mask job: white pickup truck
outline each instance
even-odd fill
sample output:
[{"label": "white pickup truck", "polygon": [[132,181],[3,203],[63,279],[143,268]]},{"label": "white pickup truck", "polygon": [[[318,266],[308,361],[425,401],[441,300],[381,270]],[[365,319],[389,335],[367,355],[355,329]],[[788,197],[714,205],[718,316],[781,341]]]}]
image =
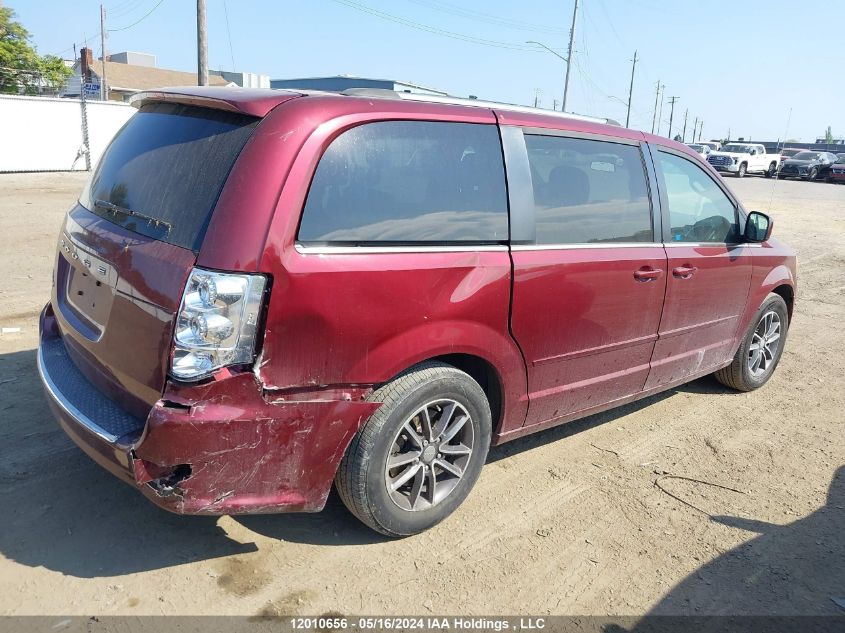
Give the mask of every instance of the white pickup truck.
[{"label": "white pickup truck", "polygon": [[777,172],[780,166],[781,160],[780,154],[768,153],[763,145],[747,143],[728,143],[722,147],[720,151],[712,151],[706,159],[717,171],[732,173],[741,178],[747,173],[762,173],[768,178],[773,177]]}]

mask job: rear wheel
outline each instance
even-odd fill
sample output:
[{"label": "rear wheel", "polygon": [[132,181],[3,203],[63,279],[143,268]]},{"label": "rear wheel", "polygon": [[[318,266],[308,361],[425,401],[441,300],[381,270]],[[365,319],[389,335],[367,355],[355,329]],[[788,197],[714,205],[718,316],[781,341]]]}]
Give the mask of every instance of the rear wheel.
[{"label": "rear wheel", "polygon": [[777,172],[777,166],[775,162],[772,162],[769,166],[768,170],[765,173],[765,177],[768,178],[772,178]]},{"label": "rear wheel", "polygon": [[743,178],[746,174],[747,170],[747,165],[746,163],[742,163],[739,167],[739,169],[737,173],[737,177],[739,178]]},{"label": "rear wheel", "polygon": [[788,328],[788,311],[784,299],[776,294],[770,294],[758,310],[731,364],[715,373],[716,379],[724,385],[742,391],[749,391],[757,389],[767,382],[773,373],[781,357]]},{"label": "rear wheel", "polygon": [[469,494],[485,461],[491,438],[491,413],[484,391],[469,375],[447,364],[436,362],[427,362],[414,367],[374,392],[369,399],[383,404],[358,431],[342,460],[335,481],[340,496],[347,508],[359,519],[373,529],[385,535],[396,537],[419,533],[437,524],[451,514]]}]

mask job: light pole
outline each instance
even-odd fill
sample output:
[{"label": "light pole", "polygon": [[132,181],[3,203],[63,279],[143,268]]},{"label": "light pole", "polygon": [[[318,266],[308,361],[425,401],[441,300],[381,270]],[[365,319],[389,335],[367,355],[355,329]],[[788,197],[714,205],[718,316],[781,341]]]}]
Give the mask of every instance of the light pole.
[{"label": "light pole", "polygon": [[525,44],[533,44],[541,47],[567,63],[567,71],[564,90],[564,94],[561,111],[565,111],[568,88],[569,68],[569,59],[551,48],[540,42],[534,41],[526,41]]}]

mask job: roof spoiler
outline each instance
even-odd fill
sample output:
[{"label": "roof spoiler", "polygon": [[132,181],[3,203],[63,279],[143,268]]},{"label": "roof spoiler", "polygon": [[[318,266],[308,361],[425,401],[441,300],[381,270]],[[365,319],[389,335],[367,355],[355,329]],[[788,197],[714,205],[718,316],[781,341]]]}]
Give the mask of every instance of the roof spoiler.
[{"label": "roof spoiler", "polygon": [[129,104],[138,109],[149,103],[172,103],[196,106],[260,117],[264,116],[275,106],[288,99],[301,96],[300,92],[281,90],[276,91],[227,87],[207,87],[188,86],[154,90],[141,91],[131,96]]}]

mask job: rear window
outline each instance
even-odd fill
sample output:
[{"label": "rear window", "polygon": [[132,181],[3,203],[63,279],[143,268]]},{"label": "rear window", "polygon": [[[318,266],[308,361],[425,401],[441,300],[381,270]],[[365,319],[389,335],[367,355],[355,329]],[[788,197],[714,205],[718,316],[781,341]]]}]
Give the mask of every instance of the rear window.
[{"label": "rear window", "polygon": [[83,196],[81,203],[94,213],[140,234],[195,251],[199,250],[213,209],[230,170],[258,122],[257,118],[241,114],[178,104],[158,103],[143,106],[126,124],[107,148],[92,179],[88,195]]},{"label": "rear window", "polygon": [[316,170],[303,212],[298,238],[301,242],[355,245],[420,243],[431,244],[496,242],[508,239],[507,203],[502,152],[497,128],[492,125],[443,122],[386,121],[362,125],[342,133],[326,150]]}]

